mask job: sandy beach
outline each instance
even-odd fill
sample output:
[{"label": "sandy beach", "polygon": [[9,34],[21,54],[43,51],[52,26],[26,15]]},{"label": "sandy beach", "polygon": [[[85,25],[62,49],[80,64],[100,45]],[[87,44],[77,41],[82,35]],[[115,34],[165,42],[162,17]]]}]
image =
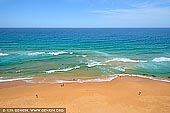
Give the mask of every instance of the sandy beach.
[{"label": "sandy beach", "polygon": [[[163,82],[151,80],[145,78],[135,77],[130,77],[124,76],[126,77],[119,77],[109,82],[91,83],[66,83],[62,88],[60,84],[52,84],[48,83],[40,84],[32,84],[26,83],[22,81],[17,81],[0,83],[0,107],[2,108],[17,107],[21,108],[28,107],[33,108],[37,107],[41,108],[43,107],[66,108],[67,113],[166,113],[170,112],[170,83]],[[38,98],[36,98],[35,94],[38,94]],[[139,91],[142,93],[139,95]]]}]

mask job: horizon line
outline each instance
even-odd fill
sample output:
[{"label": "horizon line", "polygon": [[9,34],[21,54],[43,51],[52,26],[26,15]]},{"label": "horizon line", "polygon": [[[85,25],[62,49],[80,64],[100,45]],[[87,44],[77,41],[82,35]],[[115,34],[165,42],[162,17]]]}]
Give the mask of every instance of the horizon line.
[{"label": "horizon line", "polygon": [[154,29],[161,28],[170,28],[170,27],[0,27],[0,29],[117,29],[130,28],[130,29],[133,28],[131,29],[136,28],[154,28],[152,29],[156,28]]}]

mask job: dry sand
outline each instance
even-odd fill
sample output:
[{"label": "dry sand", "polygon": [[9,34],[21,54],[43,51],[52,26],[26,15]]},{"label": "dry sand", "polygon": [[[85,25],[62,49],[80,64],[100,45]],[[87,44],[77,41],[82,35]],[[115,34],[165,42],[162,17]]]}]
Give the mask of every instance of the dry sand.
[{"label": "dry sand", "polygon": [[[109,82],[93,83],[68,83],[61,87],[61,84],[28,84],[21,81],[8,82],[4,83],[0,83],[0,107],[20,107],[18,108],[25,107],[55,107],[66,108],[68,113],[170,113],[170,83],[155,81],[143,78],[135,77],[119,77]],[[38,98],[35,97],[36,93],[38,94]],[[141,95],[138,95],[139,91],[141,91]]]}]

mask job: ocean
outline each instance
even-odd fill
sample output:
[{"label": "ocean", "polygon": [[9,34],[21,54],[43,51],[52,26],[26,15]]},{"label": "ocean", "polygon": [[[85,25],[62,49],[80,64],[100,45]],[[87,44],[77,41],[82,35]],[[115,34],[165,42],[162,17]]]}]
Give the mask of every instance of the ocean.
[{"label": "ocean", "polygon": [[49,80],[60,79],[85,78],[92,78],[117,74],[137,74],[146,76],[161,77],[165,78],[170,76],[170,28],[5,28],[0,28],[0,81],[14,80],[28,78],[34,78],[38,81],[47,79]]}]

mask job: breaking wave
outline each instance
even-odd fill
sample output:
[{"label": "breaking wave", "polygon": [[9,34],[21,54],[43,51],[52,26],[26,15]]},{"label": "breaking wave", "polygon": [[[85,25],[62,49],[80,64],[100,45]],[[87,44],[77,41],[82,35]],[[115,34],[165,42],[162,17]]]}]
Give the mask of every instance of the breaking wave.
[{"label": "breaking wave", "polygon": [[31,52],[33,53],[28,53],[29,56],[34,56],[38,55],[45,54],[45,52]]},{"label": "breaking wave", "polygon": [[157,62],[161,62],[170,61],[170,58],[164,57],[158,57],[160,58],[155,58],[151,61]]},{"label": "breaking wave", "polygon": [[114,67],[113,69],[124,72],[126,71],[126,69],[122,67],[118,66],[119,67]]},{"label": "breaking wave", "polygon": [[31,80],[33,78],[16,78],[14,79],[0,79],[0,82],[8,82],[20,80]]},{"label": "breaking wave", "polygon": [[74,69],[79,69],[80,67],[81,66],[76,66],[72,68],[59,69],[57,70],[51,70],[46,71],[44,72],[48,73],[61,72],[65,72],[70,71]]},{"label": "breaking wave", "polygon": [[67,53],[69,52],[61,51],[59,52],[50,52],[46,54],[54,55],[58,55]]},{"label": "breaking wave", "polygon": [[9,54],[5,53],[0,53],[0,56],[7,56]]},{"label": "breaking wave", "polygon": [[87,67],[91,67],[104,65],[106,64],[103,64],[100,62],[95,61],[91,60],[87,63]]},{"label": "breaking wave", "polygon": [[110,60],[105,61],[107,62],[105,63],[114,62],[130,62],[134,63],[143,62],[148,62],[144,60],[134,60],[127,58],[114,58]]}]

